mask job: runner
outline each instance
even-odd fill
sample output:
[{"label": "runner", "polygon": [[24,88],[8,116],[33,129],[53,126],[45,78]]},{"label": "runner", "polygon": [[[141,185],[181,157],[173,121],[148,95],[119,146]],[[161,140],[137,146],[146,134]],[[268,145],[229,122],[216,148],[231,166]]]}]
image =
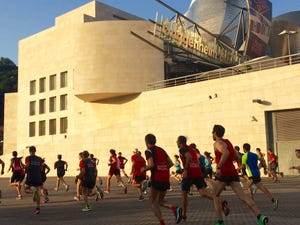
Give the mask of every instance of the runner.
[{"label": "runner", "polygon": [[82,177],[82,191],[85,203],[85,207],[81,210],[84,212],[92,211],[88,201],[88,197],[95,196],[96,194],[96,200],[98,200],[100,196],[101,195],[97,192],[93,192],[94,186],[95,188],[96,178],[96,170],[92,161],[89,157],[89,155],[88,151],[83,151],[83,158],[80,162],[80,177]]},{"label": "runner", "polygon": [[30,145],[29,150],[30,155],[25,158],[25,170],[27,175],[26,177],[25,188],[25,192],[28,193],[32,193],[31,188],[32,187],[34,187],[33,194],[33,201],[36,202],[36,208],[33,213],[35,214],[39,214],[40,212],[40,191],[42,184],[41,174],[42,166],[42,160],[40,157],[36,156],[36,150],[35,146],[31,146]]},{"label": "runner", "polygon": [[174,155],[174,162],[175,172],[172,172],[172,177],[174,177],[174,179],[178,181],[179,185],[181,183],[182,179],[183,170],[181,166],[181,161],[180,163],[179,157],[178,155]]},{"label": "runner", "polygon": [[170,188],[170,169],[173,165],[173,164],[167,153],[161,148],[156,145],[156,137],[152,134],[147,134],[145,137],[145,142],[147,149],[145,152],[147,162],[147,166],[146,166],[141,170],[144,171],[151,170],[151,180],[149,185],[151,190],[149,198],[151,203],[151,207],[154,214],[158,219],[161,225],[165,225],[165,223],[161,213],[160,206],[171,209],[175,216],[175,220],[177,225],[182,219],[182,211],[181,207],[176,206],[170,203],[165,200],[166,191]]},{"label": "runner", "polygon": [[[180,156],[184,169],[183,174],[183,178],[181,183],[182,197],[182,217],[185,221],[187,217],[186,215],[187,211],[188,199],[188,194],[192,185],[196,186],[200,195],[210,200],[219,201],[219,198],[216,198],[214,194],[207,191],[206,189],[207,185],[205,182],[204,177],[201,170],[199,160],[199,156],[200,152],[197,151],[190,146],[187,145],[187,140],[185,136],[179,136],[177,139],[177,144],[179,151]],[[227,217],[228,213],[229,215],[229,211],[226,200],[222,205],[224,209],[224,213]],[[218,203],[221,205],[221,202]]]},{"label": "runner", "polygon": [[110,182],[113,175],[115,175],[118,183],[119,183],[124,190],[124,193],[127,194],[127,188],[122,179],[120,175],[120,172],[119,161],[116,155],[116,151],[114,149],[110,149],[110,156],[108,166],[110,166],[109,173],[107,179],[107,187],[105,191],[103,192],[108,193],[110,193]]},{"label": "runner", "polygon": [[[226,185],[230,186],[238,197],[242,201],[249,207],[256,216],[258,221],[259,225],[266,225],[268,222],[268,217],[267,217],[260,213],[260,211],[255,202],[248,196],[244,193],[241,186],[239,182],[239,177],[237,172],[234,166],[233,162],[235,158],[235,152],[233,146],[229,140],[223,138],[225,132],[225,128],[220,125],[214,125],[212,133],[213,135],[214,145],[215,157],[215,161],[217,165],[216,174],[216,180],[214,183],[214,188],[216,196],[219,197],[223,190]],[[221,212],[221,208],[218,202],[215,200],[215,207],[218,220],[215,225],[224,225],[224,223]]]},{"label": "runner", "polygon": [[278,166],[277,159],[276,155],[273,152],[271,148],[268,148],[267,150],[269,158],[269,174],[272,178],[274,182],[277,182],[278,178],[277,177],[276,171]]},{"label": "runner", "polygon": [[[1,171],[1,175],[5,174],[4,173],[5,164],[4,161],[3,162],[0,158],[0,163],[2,167]],[[0,200],[2,196],[2,191],[0,189]],[[1,200],[0,202],[1,204]]]},{"label": "runner", "polygon": [[253,199],[253,195],[251,190],[251,184],[255,184],[257,188],[263,192],[270,200],[272,203],[273,208],[275,211],[278,207],[278,200],[274,199],[272,195],[269,191],[261,182],[260,172],[258,166],[258,160],[260,160],[260,158],[258,155],[251,152],[250,151],[251,146],[247,143],[243,144],[243,149],[245,153],[242,157],[242,163],[243,167],[247,169],[248,177],[245,173],[244,176],[247,181],[248,185],[248,191]]},{"label": "runner", "polygon": [[[75,179],[76,189],[76,197],[75,195],[74,200],[79,201],[80,201],[80,197],[82,194],[82,178],[80,174],[78,175],[77,175]],[[78,156],[79,158],[79,168],[77,170],[81,171],[80,170],[80,165],[83,158],[83,152],[80,152]]]},{"label": "runner", "polygon": [[103,199],[104,197],[104,193],[100,187],[102,184],[102,180],[98,175],[98,171],[97,166],[99,163],[99,159],[95,158],[93,154],[90,154],[90,158],[96,171],[96,183],[97,183],[98,180],[99,185],[97,185],[97,184],[95,186],[100,195],[100,198]]},{"label": "runner", "polygon": [[118,158],[119,162],[120,172],[123,173],[126,178],[127,178],[128,184],[131,182],[131,178],[126,174],[125,170],[125,166],[128,161],[128,159],[124,157],[123,157],[121,152],[118,153]]},{"label": "runner", "polygon": [[42,183],[43,183],[41,187],[41,193],[43,196],[44,197],[43,202],[45,203],[49,202],[48,191],[45,187],[44,184],[47,178],[47,174],[50,172],[50,168],[45,162],[45,158],[43,158],[42,161],[42,168],[41,175]]},{"label": "runner", "polygon": [[146,173],[144,170],[143,172],[140,170],[146,166],[146,162],[144,158],[142,156],[138,149],[136,149],[132,152],[134,153],[131,157],[132,167],[130,175],[132,175],[133,180],[132,183],[132,187],[137,188],[139,195],[139,201],[143,201],[144,199],[143,193],[147,187],[146,177]]},{"label": "runner", "polygon": [[21,189],[22,185],[22,181],[24,180],[25,174],[25,166],[22,161],[22,157],[17,157],[18,155],[17,151],[13,151],[12,153],[13,157],[10,161],[11,161],[10,164],[8,171],[12,170],[12,176],[10,180],[10,186],[12,186],[16,187],[17,192],[17,196],[16,199],[18,200],[22,199]]},{"label": "runner", "polygon": [[68,163],[67,162],[62,160],[62,156],[60,153],[57,157],[58,161],[56,161],[54,165],[54,169],[57,169],[57,178],[56,187],[53,189],[58,192],[60,184],[61,183],[65,186],[65,190],[68,191],[70,186],[66,183],[64,179],[65,171],[67,171],[68,167]]}]

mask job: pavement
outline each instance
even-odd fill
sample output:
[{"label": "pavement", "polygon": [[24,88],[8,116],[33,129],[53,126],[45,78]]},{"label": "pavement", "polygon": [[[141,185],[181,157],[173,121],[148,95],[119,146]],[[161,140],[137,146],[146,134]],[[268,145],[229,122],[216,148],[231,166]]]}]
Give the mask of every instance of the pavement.
[{"label": "pavement", "polygon": [[[114,178],[112,178],[112,186],[110,194],[105,194],[104,199],[97,202],[93,199],[90,199],[92,211],[88,212],[82,212],[81,210],[84,206],[83,200],[78,202],[73,200],[75,193],[75,187],[74,178],[68,176],[66,180],[70,185],[70,189],[67,193],[63,188],[57,192],[53,189],[55,186],[55,177],[49,177],[46,182],[49,193],[50,202],[41,205],[41,213],[38,215],[32,215],[35,208],[31,195],[25,195],[22,200],[16,200],[16,190],[8,185],[8,178],[0,178],[0,188],[2,191],[2,197],[0,205],[0,225],[97,225],[158,225],[159,223],[152,213],[146,194],[146,200],[142,202],[138,201],[138,195],[136,190],[132,187],[128,187],[128,193],[124,194],[122,188],[118,186]],[[295,177],[281,177],[278,183],[273,183],[270,178],[263,178],[264,185],[268,188],[275,198],[279,199],[279,208],[274,212],[271,203],[259,190],[255,195],[255,200],[261,210],[261,212],[269,217],[269,225],[300,225],[300,176]],[[195,189],[192,196],[189,196],[189,203],[187,216],[187,220],[179,223],[185,225],[214,225],[216,220],[212,201],[200,197]],[[230,215],[224,219],[226,225],[257,225],[256,218],[246,205],[245,206],[228,187],[221,196],[229,202],[230,208]],[[167,193],[166,200],[174,204],[180,205],[181,199],[179,185],[172,181],[173,191]],[[175,224],[175,219],[173,214],[170,210],[162,208],[162,213],[167,225],[171,225]]]}]

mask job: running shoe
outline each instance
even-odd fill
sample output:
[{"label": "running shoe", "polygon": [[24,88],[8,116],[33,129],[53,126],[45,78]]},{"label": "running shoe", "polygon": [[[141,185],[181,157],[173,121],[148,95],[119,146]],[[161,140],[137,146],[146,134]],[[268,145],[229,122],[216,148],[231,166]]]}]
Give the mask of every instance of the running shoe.
[{"label": "running shoe", "polygon": [[131,182],[131,178],[128,178],[128,184],[132,183]]},{"label": "running shoe", "polygon": [[125,187],[124,192],[124,194],[127,194],[127,187]]},{"label": "running shoe", "polygon": [[100,198],[103,199],[104,198],[104,194],[100,187],[96,185],[96,188],[100,195]]},{"label": "running shoe", "polygon": [[55,187],[54,190],[57,191],[58,191],[58,188]]},{"label": "running shoe", "polygon": [[50,201],[48,197],[45,197],[44,202],[46,203]]},{"label": "running shoe", "polygon": [[23,199],[22,198],[22,195],[17,195],[16,199],[19,200]]},{"label": "running shoe", "polygon": [[65,188],[67,193],[69,190],[70,185],[66,185],[66,186]]},{"label": "running shoe", "polygon": [[187,216],[183,216],[182,214],[182,220],[186,221],[187,220]]},{"label": "running shoe", "polygon": [[278,203],[280,202],[276,199],[274,199],[273,198],[272,203],[273,210],[276,210],[278,207]]},{"label": "running shoe", "polygon": [[258,224],[261,225],[267,225],[268,223],[268,217],[261,214],[258,220]]},{"label": "running shoe", "polygon": [[33,200],[34,202],[37,201],[38,196],[38,192],[39,191],[35,190],[33,192]]},{"label": "running shoe", "polygon": [[222,210],[225,216],[228,216],[230,212],[230,210],[228,206],[228,203],[225,199],[224,202],[223,200],[221,204],[222,206]]},{"label": "running shoe", "polygon": [[143,196],[140,196],[138,200],[140,201],[144,201],[145,200]]},{"label": "running shoe", "polygon": [[110,192],[110,190],[106,190],[108,189],[104,190],[104,194],[105,193],[109,194]]},{"label": "running shoe", "polygon": [[252,193],[255,194],[257,190],[257,186],[254,184],[252,184],[251,187]]},{"label": "running shoe", "polygon": [[93,210],[89,207],[91,206],[86,205],[88,206],[84,206],[86,207],[82,208],[82,212],[87,212]]},{"label": "running shoe", "polygon": [[221,222],[217,221],[215,225],[225,225],[224,221]]},{"label": "running shoe", "polygon": [[182,219],[182,208],[180,207],[176,207],[176,209],[174,213],[176,222],[176,224],[180,223],[180,222]]},{"label": "running shoe", "polygon": [[33,213],[34,214],[40,214],[40,208],[36,208]]},{"label": "running shoe", "polygon": [[79,201],[80,201],[80,196],[76,196],[75,195],[74,200]]},{"label": "running shoe", "polygon": [[147,181],[144,181],[142,184],[142,192],[145,193],[145,191],[146,191],[148,186]]}]

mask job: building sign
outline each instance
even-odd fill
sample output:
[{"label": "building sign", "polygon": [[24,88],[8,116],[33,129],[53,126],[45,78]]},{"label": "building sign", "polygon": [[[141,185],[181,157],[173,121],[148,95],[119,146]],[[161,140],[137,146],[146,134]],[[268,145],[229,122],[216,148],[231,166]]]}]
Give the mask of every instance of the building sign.
[{"label": "building sign", "polygon": [[265,55],[265,51],[269,40],[271,30],[272,10],[272,3],[267,0],[249,0],[250,16],[249,14],[250,20],[250,32],[248,46],[246,53],[246,54],[252,58],[253,58]]},{"label": "building sign", "polygon": [[170,21],[167,19],[163,21],[161,18],[164,18],[157,15],[154,28],[154,35],[159,38],[165,41],[173,44],[178,47],[199,57],[211,63],[219,65],[235,65],[245,61],[244,57],[238,54],[236,50],[219,42],[210,34],[205,34],[205,31],[203,31],[203,35],[196,31],[195,26],[198,26],[195,24],[191,24],[185,25],[184,18],[178,18],[181,16],[177,14],[177,19]]}]

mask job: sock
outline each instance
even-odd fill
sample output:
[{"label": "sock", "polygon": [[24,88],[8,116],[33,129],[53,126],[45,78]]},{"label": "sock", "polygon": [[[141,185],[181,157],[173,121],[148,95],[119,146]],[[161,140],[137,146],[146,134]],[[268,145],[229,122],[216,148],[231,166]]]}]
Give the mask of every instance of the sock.
[{"label": "sock", "polygon": [[274,202],[274,198],[273,197],[271,201]]},{"label": "sock", "polygon": [[261,215],[262,214],[258,214],[257,217],[257,219],[259,219]]}]

